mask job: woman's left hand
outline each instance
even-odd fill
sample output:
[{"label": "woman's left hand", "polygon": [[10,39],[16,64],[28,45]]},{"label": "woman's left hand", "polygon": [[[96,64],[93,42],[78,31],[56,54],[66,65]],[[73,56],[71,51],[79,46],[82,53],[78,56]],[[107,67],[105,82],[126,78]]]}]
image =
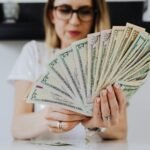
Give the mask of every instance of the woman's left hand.
[{"label": "woman's left hand", "polygon": [[123,94],[123,92],[118,84],[114,84],[114,85],[108,87],[100,92],[100,96],[95,99],[93,107],[93,114],[92,118],[87,118],[81,122],[87,128],[107,128],[106,132],[107,134],[106,138],[112,137],[113,139],[113,134],[115,138],[116,136],[116,130],[119,134],[121,131],[122,135],[126,135],[127,129],[126,110],[126,102],[125,97]]}]

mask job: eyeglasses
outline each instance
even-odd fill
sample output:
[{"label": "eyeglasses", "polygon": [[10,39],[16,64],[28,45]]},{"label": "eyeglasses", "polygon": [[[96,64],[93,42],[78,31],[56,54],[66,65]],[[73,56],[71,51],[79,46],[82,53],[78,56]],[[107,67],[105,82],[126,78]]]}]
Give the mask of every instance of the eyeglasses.
[{"label": "eyeglasses", "polygon": [[72,7],[68,5],[59,5],[61,6],[56,6],[52,8],[55,10],[56,14],[57,17],[62,20],[68,20],[72,17],[73,13],[76,13],[77,14],[79,19],[82,21],[89,21],[93,20],[93,18],[96,13],[96,11],[94,11],[92,7],[87,6],[83,6],[77,9],[72,9]]}]

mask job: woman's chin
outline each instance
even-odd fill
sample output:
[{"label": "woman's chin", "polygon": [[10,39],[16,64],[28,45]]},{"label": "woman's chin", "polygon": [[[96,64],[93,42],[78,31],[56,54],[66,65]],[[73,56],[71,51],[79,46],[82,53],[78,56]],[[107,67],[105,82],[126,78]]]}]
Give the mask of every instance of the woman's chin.
[{"label": "woman's chin", "polygon": [[78,37],[74,38],[68,38],[67,37],[66,42],[63,43],[65,43],[63,47],[67,47],[71,45],[72,43],[80,40],[84,38]]}]

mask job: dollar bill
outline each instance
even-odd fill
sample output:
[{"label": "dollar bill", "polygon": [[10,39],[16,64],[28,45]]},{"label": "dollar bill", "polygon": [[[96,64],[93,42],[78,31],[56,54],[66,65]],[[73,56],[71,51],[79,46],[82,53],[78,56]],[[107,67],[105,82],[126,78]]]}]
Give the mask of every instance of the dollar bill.
[{"label": "dollar bill", "polygon": [[82,102],[83,103],[84,103],[83,98],[81,92],[82,92],[80,87],[82,86],[80,86],[79,77],[77,75],[77,67],[74,62],[74,57],[73,48],[71,47],[69,47],[65,49],[63,53],[59,54],[58,57],[60,61],[60,64],[62,71],[63,69],[64,75],[67,79],[69,83],[69,84],[74,92],[75,95],[77,99],[79,99],[78,101]]},{"label": "dollar bill", "polygon": [[101,32],[100,44],[98,56],[96,71],[94,82],[92,94],[93,99],[96,95],[95,92],[98,88],[98,90],[101,89],[102,81],[102,75],[101,73],[104,62],[105,56],[106,58],[106,53],[109,42],[110,41],[111,33],[112,30],[105,30]]},{"label": "dollar bill", "polygon": [[98,68],[96,68],[98,64],[97,65],[98,61],[98,57],[100,44],[101,32],[96,33],[90,34],[88,36],[88,70],[87,85],[87,103],[89,104],[93,102],[91,101],[93,101],[91,97],[92,97],[92,93],[94,84],[94,82],[96,78],[94,78],[94,77],[96,73],[96,69]]},{"label": "dollar bill", "polygon": [[103,66],[104,68],[103,67],[103,72],[101,72],[105,74],[106,75],[101,75],[104,77],[102,81],[102,86],[107,86],[109,83],[110,85],[110,83],[106,81],[106,80],[111,73],[114,67],[115,67],[114,65],[116,58],[117,53],[118,55],[118,49],[120,45],[121,41],[120,39],[121,39],[125,30],[125,27],[124,26],[120,26],[118,27],[114,26],[112,29],[111,39],[110,40],[107,50],[105,62]]},{"label": "dollar bill", "polygon": [[73,52],[76,66],[77,70],[78,78],[80,83],[82,96],[83,97],[85,101],[84,103],[86,104],[87,90],[87,66],[88,62],[87,53],[87,39],[85,39],[75,42],[71,45],[73,49]]},{"label": "dollar bill", "polygon": [[77,41],[73,43],[68,47],[59,52],[52,58],[48,61],[47,69],[35,83],[32,88],[32,89],[27,98],[27,102],[38,103],[52,104],[73,111],[80,113],[87,116],[92,116],[93,106],[93,101],[96,96],[99,96],[100,91],[105,88],[110,84],[119,83],[127,98],[127,101],[129,101],[130,97],[138,90],[141,85],[143,85],[150,71],[150,37],[149,33],[145,32],[144,28],[128,23],[127,22],[126,26],[115,26],[109,30],[104,30],[100,32],[89,34],[87,38]]}]

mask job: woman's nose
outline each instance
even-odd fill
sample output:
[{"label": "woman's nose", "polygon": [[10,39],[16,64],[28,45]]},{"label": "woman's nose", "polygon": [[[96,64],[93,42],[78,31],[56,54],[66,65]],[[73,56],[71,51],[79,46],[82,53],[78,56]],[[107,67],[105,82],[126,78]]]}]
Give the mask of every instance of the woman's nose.
[{"label": "woman's nose", "polygon": [[73,25],[77,25],[80,24],[80,20],[77,13],[73,13],[69,21],[69,23]]}]

